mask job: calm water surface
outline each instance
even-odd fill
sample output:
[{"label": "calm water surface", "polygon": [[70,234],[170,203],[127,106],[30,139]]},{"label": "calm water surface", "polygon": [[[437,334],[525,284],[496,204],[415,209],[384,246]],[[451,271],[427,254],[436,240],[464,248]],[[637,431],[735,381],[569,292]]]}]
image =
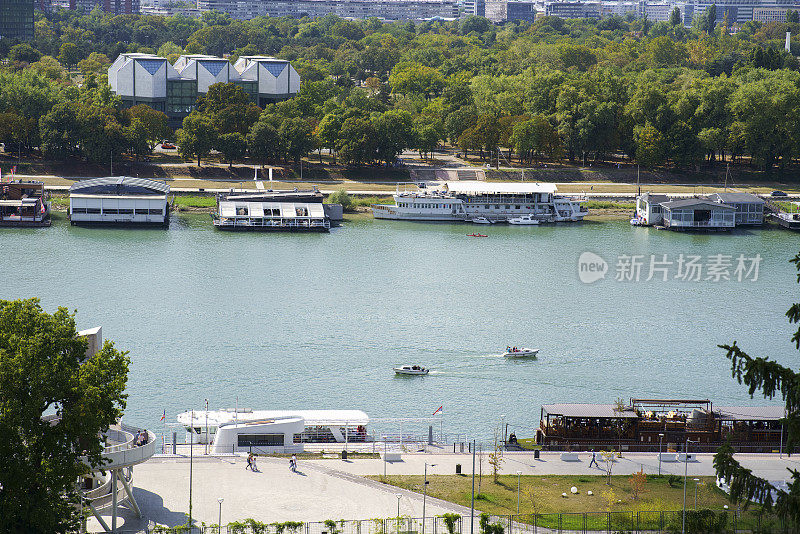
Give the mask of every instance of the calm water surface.
[{"label": "calm water surface", "polygon": [[[356,220],[326,235],[224,233],[213,230],[207,215],[175,216],[169,230],[89,229],[71,227],[62,219],[49,229],[0,231],[0,267],[4,275],[0,299],[39,296],[49,312],[61,305],[76,310],[79,329],[102,324],[104,336],[131,353],[127,422],[157,427],[163,409],[172,422],[176,413],[190,408],[235,406],[258,408],[354,408],[379,418],[427,416],[444,404],[444,430],[485,438],[502,414],[519,435],[533,435],[543,402],[613,402],[618,397],[710,398],[717,404],[758,404],[730,377],[729,362],[716,344],[736,340],[752,354],[770,356],[797,369],[800,359],[789,339],[793,330],[783,315],[798,294],[793,266],[787,261],[800,247],[800,235],[780,230],[756,230],[716,235],[686,235],[629,226],[620,222],[517,228]],[[734,282],[645,281],[651,253],[675,261],[679,254],[763,256],[758,281]],[[610,262],[608,278],[587,286],[577,279],[577,259],[583,251],[593,251]],[[613,280],[619,254],[646,255],[640,283]],[[508,361],[500,356],[507,344],[541,348],[539,361]],[[427,378],[395,378],[391,366],[415,362],[435,369]],[[488,238],[465,237],[474,229],[490,234]]]}]

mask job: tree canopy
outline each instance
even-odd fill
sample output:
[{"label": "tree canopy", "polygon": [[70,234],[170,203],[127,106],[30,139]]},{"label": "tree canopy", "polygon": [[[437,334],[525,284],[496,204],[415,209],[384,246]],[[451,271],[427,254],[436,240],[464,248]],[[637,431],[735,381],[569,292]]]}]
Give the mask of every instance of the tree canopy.
[{"label": "tree canopy", "polygon": [[[742,350],[735,341],[729,345],[721,345],[732,365],[732,375],[739,383],[746,386],[751,397],[758,392],[766,399],[780,398],[785,403],[785,417],[782,422],[786,432],[786,449],[790,452],[800,444],[800,371],[794,371],[766,357],[752,357]],[[777,515],[787,522],[787,531],[794,531],[800,527],[800,470],[787,468],[791,478],[788,491],[776,488],[766,480],[753,475],[752,471],[741,466],[734,458],[734,452],[732,446],[726,445],[719,449],[714,458],[714,466],[719,477],[724,479],[730,486],[730,495],[733,500],[747,506],[752,502],[760,502],[767,510],[774,509]],[[790,323],[800,324],[800,303],[794,303],[786,313]],[[800,351],[800,327],[791,338],[796,348]],[[798,269],[797,280],[800,284],[800,253],[791,260]]]},{"label": "tree canopy", "polygon": [[77,337],[74,316],[62,307],[52,314],[43,311],[37,299],[12,301],[0,301],[0,459],[0,531],[11,533],[53,533],[74,532],[79,522],[76,484],[79,476],[87,472],[87,463],[93,467],[101,467],[102,445],[98,437],[121,417],[126,404],[125,390],[129,359],[108,340],[97,353],[86,359],[87,341]]}]

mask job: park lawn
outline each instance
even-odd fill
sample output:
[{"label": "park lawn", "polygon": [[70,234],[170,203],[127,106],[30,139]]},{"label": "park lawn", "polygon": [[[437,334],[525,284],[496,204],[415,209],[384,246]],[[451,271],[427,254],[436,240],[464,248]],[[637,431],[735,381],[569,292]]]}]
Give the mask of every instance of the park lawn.
[{"label": "park lawn", "polygon": [[174,198],[174,205],[177,209],[186,208],[207,208],[216,206],[216,198],[213,196],[180,196],[176,195]]},{"label": "park lawn", "polygon": [[[607,487],[605,475],[550,475],[546,476],[520,476],[520,514],[545,513],[572,513],[616,511],[670,511],[681,510],[683,503],[683,490],[682,479],[671,487],[666,476],[661,477],[648,475],[643,492],[636,501],[632,498],[630,476],[612,476],[612,485]],[[480,485],[480,495],[476,479],[476,492],[475,509],[494,515],[516,515],[517,491],[517,477],[513,475],[498,476],[498,484],[493,483],[491,475],[484,475]],[[429,475],[428,495],[464,506],[469,507],[471,496],[471,477],[467,475]],[[697,504],[699,508],[721,510],[724,505],[732,506],[726,495],[716,487],[714,477],[699,477]],[[371,477],[392,485],[419,492],[422,488],[423,476],[403,476]],[[687,487],[687,507],[694,508],[694,482],[690,477]],[[569,489],[574,486],[578,488],[578,495],[572,495]],[[593,492],[593,496],[586,495],[589,490]],[[562,493],[567,493],[568,497],[562,497]]]}]

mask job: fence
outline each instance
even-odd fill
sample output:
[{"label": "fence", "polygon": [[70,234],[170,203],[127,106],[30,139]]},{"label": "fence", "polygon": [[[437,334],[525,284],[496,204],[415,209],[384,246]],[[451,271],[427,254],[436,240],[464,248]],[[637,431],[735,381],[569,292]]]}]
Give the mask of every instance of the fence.
[{"label": "fence", "polygon": [[[196,526],[190,530],[184,526],[172,528],[159,527],[138,531],[118,531],[122,534],[153,534],[158,533],[195,534],[486,534],[485,524],[502,526],[502,534],[639,534],[682,533],[683,511],[635,511],[622,512],[555,513],[512,516],[480,516],[477,511],[472,530],[469,516],[426,517],[424,523],[421,518],[398,517],[385,519],[312,522],[263,523],[250,520],[228,524],[220,529],[215,526]],[[777,517],[761,514],[753,510],[703,510],[693,511],[686,510],[686,534],[716,533],[720,534],[771,533],[779,534],[797,532],[797,527],[783,523]]]}]

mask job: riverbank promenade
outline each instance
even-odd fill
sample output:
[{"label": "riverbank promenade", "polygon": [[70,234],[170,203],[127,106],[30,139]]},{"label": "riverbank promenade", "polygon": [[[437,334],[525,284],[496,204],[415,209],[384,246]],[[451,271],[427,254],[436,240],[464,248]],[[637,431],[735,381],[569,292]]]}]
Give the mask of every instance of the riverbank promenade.
[{"label": "riverbank promenade", "polygon": [[[397,517],[398,500],[402,517],[422,517],[422,494],[392,487],[364,477],[386,475],[422,475],[427,462],[427,475],[454,475],[457,463],[466,477],[472,474],[472,454],[430,451],[426,453],[403,453],[400,461],[384,463],[382,459],[300,459],[297,474],[290,471],[287,458],[262,457],[258,458],[258,472],[246,471],[246,458],[240,455],[214,456],[196,455],[192,462],[192,515],[196,524],[216,524],[221,513],[218,499],[222,499],[222,524],[249,518],[264,522],[301,521],[306,522]],[[122,532],[137,532],[155,524],[174,526],[185,523],[188,510],[190,459],[183,456],[157,456],[138,467],[134,495],[142,511],[142,520],[123,512]],[[588,467],[591,453],[578,453],[578,462],[561,460],[561,453],[543,452],[538,459],[528,452],[506,452],[501,470],[502,474],[543,475],[603,475],[603,470]],[[777,454],[745,454],[736,456],[743,465],[771,481],[781,481],[789,478],[787,468],[800,469],[800,456],[778,458]],[[613,475],[627,475],[643,469],[647,473],[658,473],[658,457],[652,453],[628,453],[614,463]],[[713,476],[712,454],[697,454],[695,461],[687,462],[688,477]],[[430,516],[451,512],[465,515],[470,511],[458,505],[427,497],[426,514]],[[661,473],[683,475],[684,463],[662,462]],[[88,525],[89,533],[102,531],[93,518]],[[484,452],[483,476],[489,475],[488,454]]]}]

